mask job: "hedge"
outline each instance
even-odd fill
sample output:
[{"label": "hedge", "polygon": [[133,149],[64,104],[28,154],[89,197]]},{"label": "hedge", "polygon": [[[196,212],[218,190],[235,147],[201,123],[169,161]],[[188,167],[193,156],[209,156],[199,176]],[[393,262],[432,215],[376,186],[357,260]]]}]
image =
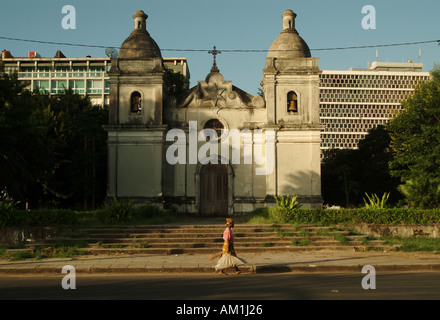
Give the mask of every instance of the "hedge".
[{"label": "hedge", "polygon": [[135,207],[131,201],[115,201],[101,208],[93,211],[76,211],[68,209],[43,209],[27,211],[18,209],[12,204],[0,203],[0,227],[13,226],[59,226],[63,225],[96,224],[109,224],[131,222],[136,222],[161,215],[162,216],[169,213],[167,210],[163,210],[153,205],[144,205]]},{"label": "hedge", "polygon": [[75,225],[79,223],[80,215],[76,212],[72,210],[64,209],[46,209],[26,211],[22,210],[13,209],[11,210],[0,210],[0,226],[42,226],[65,225]]},{"label": "hedge", "polygon": [[[351,209],[299,209],[287,210],[277,207],[269,207],[271,208],[257,209],[256,214],[268,215],[273,221],[284,223],[315,224],[363,223],[372,224],[440,224],[440,209],[424,210],[420,209],[406,208],[372,209],[365,208]],[[67,225],[77,225],[87,221],[97,224],[107,222],[112,217],[108,210],[99,210],[92,212],[77,212],[73,210],[63,209],[46,209],[27,211],[15,209],[5,209],[0,207],[0,227],[5,226],[44,226]],[[151,217],[164,212],[154,207],[146,207],[129,210],[131,213],[127,220],[136,220],[140,218]]]},{"label": "hedge", "polygon": [[383,224],[436,224],[440,223],[440,209],[425,210],[421,209],[404,208],[371,209],[367,208],[347,209],[299,209],[287,210],[277,207],[272,207],[267,209],[268,215],[276,221],[286,223],[314,224],[318,223],[325,224],[352,223]]}]

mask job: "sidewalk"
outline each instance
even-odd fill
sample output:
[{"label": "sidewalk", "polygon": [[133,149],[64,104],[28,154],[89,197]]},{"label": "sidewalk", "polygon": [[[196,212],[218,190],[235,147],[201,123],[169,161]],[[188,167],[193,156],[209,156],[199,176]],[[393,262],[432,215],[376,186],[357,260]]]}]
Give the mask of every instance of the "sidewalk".
[{"label": "sidewalk", "polygon": [[[313,272],[353,272],[360,273],[365,265],[372,265],[377,272],[385,271],[404,272],[440,271],[440,254],[420,252],[413,253],[397,252],[374,252],[334,251],[318,251],[316,252],[304,252],[257,254],[237,254],[248,262],[240,268],[246,273]],[[210,261],[208,260],[211,255],[200,255],[183,254],[179,255],[130,255],[108,256],[80,256],[76,258],[56,258],[37,260],[26,260],[16,261],[0,260],[0,276],[10,275],[43,274],[61,275],[62,268],[67,265],[74,266],[77,274],[118,274],[189,273],[217,274],[214,269],[217,259]]]}]

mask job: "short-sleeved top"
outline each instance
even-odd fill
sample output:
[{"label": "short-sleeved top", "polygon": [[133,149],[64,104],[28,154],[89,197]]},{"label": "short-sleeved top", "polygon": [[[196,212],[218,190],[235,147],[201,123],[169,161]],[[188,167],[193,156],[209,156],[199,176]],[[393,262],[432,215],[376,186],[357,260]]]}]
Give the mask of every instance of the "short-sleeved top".
[{"label": "short-sleeved top", "polygon": [[234,236],[231,229],[230,228],[226,228],[223,234],[223,238],[225,241],[229,241],[232,242],[234,240]]}]

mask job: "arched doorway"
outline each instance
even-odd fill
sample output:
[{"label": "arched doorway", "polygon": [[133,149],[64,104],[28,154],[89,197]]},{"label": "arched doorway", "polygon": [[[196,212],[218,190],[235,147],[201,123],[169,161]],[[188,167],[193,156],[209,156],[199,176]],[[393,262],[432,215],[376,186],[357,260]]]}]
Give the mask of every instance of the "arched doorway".
[{"label": "arched doorway", "polygon": [[228,171],[226,165],[220,164],[209,164],[203,165],[200,172],[200,213],[204,215],[209,215],[228,216]]}]

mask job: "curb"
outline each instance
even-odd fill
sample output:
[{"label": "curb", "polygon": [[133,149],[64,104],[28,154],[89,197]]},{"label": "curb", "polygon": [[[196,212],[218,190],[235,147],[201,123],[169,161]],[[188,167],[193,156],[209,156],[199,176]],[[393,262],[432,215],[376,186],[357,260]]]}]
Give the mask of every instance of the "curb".
[{"label": "curb", "polygon": [[[255,274],[256,273],[262,274],[267,273],[286,273],[290,272],[307,273],[336,273],[340,272],[361,273],[364,265],[350,266],[321,266],[311,265],[309,266],[257,266]],[[409,272],[432,271],[440,271],[440,264],[431,264],[427,265],[373,265],[377,273],[378,272]]]},{"label": "curb", "polygon": [[[257,266],[251,266],[239,268],[246,274],[263,274],[286,273],[341,273],[345,272],[354,273],[361,273],[364,265],[340,266],[321,266],[317,265],[297,266],[275,266],[271,265]],[[92,275],[97,274],[195,274],[199,273],[208,274],[215,274],[218,272],[212,267],[200,267],[195,268],[185,267],[155,268],[138,268],[134,267],[118,268],[111,268],[93,267],[91,268],[76,268],[76,273]],[[421,264],[417,265],[374,265],[376,272],[401,272],[440,271],[440,264]],[[44,275],[62,275],[60,268],[51,267],[49,268],[28,268],[0,269],[0,275],[29,275],[33,274]]]}]

